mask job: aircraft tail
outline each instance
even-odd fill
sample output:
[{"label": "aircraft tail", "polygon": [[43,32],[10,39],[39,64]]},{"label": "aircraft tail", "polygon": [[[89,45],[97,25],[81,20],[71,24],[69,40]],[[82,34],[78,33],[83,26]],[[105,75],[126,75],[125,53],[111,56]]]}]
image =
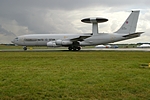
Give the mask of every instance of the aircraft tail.
[{"label": "aircraft tail", "polygon": [[123,34],[127,33],[131,34],[129,33],[134,33],[136,31],[137,23],[139,15],[139,12],[141,11],[132,11],[132,12],[123,24],[120,28],[120,29],[115,32],[116,33],[123,33]]}]

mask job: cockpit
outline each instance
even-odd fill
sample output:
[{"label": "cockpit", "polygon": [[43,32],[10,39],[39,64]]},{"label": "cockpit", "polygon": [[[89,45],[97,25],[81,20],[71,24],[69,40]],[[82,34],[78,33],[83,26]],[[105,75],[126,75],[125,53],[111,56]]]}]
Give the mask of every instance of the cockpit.
[{"label": "cockpit", "polygon": [[19,39],[17,36],[15,39],[11,41],[11,42],[15,44]]}]

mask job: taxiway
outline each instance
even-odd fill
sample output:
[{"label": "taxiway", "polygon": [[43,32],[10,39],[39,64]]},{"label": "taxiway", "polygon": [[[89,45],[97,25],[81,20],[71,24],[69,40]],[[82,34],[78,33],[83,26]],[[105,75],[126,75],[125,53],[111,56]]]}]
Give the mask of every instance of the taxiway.
[{"label": "taxiway", "polygon": [[[82,48],[81,51],[145,51],[150,51],[150,48]],[[29,49],[28,48],[27,53],[28,51],[33,52],[31,51],[36,52],[41,52],[44,51],[42,52],[46,51],[48,52],[55,51],[69,51],[65,48],[48,48],[46,49]],[[7,51],[22,52],[27,52],[21,49],[2,49],[4,50],[0,50],[0,52]],[[76,52],[80,52],[80,51],[76,51]]]}]

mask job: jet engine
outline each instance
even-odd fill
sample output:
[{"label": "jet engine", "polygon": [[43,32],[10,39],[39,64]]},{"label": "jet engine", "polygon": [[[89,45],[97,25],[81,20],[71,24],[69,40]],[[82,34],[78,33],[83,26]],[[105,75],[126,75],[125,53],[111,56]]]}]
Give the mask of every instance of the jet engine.
[{"label": "jet engine", "polygon": [[47,45],[49,47],[57,47],[57,46],[55,42],[48,42]]},{"label": "jet engine", "polygon": [[70,45],[74,42],[70,41],[67,41],[59,40],[54,41],[56,42],[56,45]]}]

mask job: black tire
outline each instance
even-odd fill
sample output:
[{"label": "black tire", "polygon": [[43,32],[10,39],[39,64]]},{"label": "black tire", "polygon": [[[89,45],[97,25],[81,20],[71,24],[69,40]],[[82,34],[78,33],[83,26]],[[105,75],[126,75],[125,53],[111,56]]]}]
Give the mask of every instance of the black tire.
[{"label": "black tire", "polygon": [[77,47],[77,50],[80,51],[81,49],[81,47]]},{"label": "black tire", "polygon": [[68,50],[71,51],[77,51],[81,50],[81,47],[77,47],[75,46],[73,47],[72,46],[68,47]]},{"label": "black tire", "polygon": [[26,51],[27,49],[27,47],[23,47],[23,50]]}]

